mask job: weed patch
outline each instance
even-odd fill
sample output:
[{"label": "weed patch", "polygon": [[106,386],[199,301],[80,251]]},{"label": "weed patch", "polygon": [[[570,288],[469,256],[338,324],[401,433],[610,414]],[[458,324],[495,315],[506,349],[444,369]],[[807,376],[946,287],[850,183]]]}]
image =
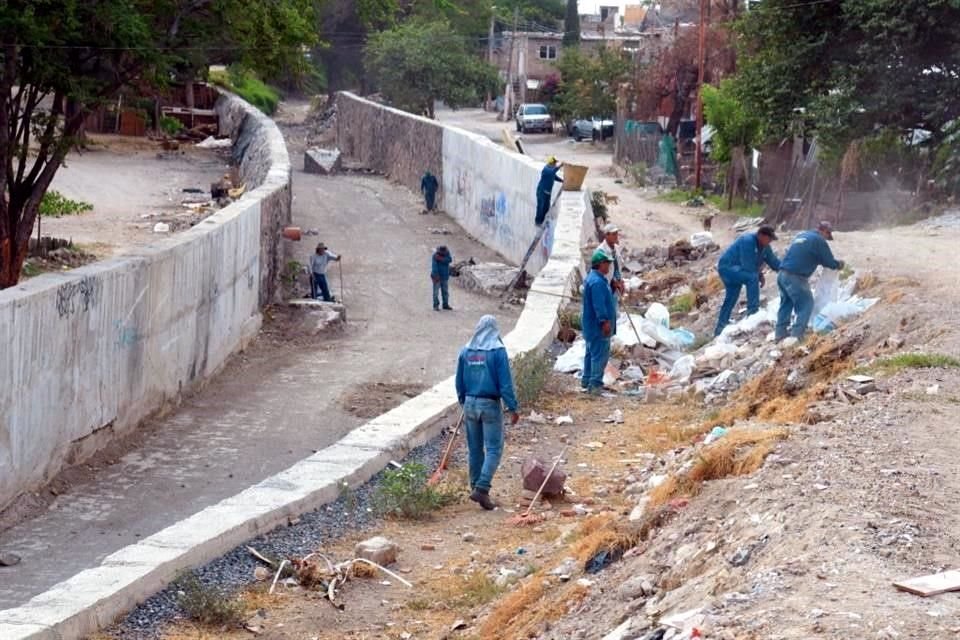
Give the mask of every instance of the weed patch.
[{"label": "weed patch", "polygon": [[280,101],[281,97],[277,90],[265,84],[250,71],[236,67],[232,67],[227,71],[211,72],[209,78],[212,83],[219,85],[236,94],[268,115],[273,115]]},{"label": "weed patch", "polygon": [[517,399],[521,407],[529,406],[536,401],[547,382],[552,369],[552,361],[549,355],[541,351],[533,350],[517,356],[513,362],[513,374]]},{"label": "weed patch", "polygon": [[669,308],[670,314],[685,314],[690,312],[694,308],[696,300],[696,294],[692,291],[674,297],[670,302]]},{"label": "weed patch", "polygon": [[944,354],[905,353],[879,359],[866,367],[867,370],[888,375],[907,369],[948,368],[960,368],[960,359]]},{"label": "weed patch", "polygon": [[243,620],[246,608],[241,601],[225,594],[216,587],[204,585],[194,574],[188,574],[181,577],[176,583],[179,593],[177,597],[177,604],[184,612],[188,618],[201,625],[211,627],[219,627],[238,626]]},{"label": "weed patch", "polygon": [[430,513],[456,500],[455,495],[441,491],[427,484],[428,474],[426,467],[419,463],[411,462],[398,469],[389,469],[384,472],[384,478],[375,497],[375,505],[381,514],[410,519],[422,519],[430,515]]}]

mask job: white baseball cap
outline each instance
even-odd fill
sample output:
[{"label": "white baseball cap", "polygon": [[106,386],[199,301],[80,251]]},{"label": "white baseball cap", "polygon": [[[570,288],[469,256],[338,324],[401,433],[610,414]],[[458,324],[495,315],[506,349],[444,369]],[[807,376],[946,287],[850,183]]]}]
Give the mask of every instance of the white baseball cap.
[{"label": "white baseball cap", "polygon": [[615,233],[620,232],[619,227],[612,223],[607,223],[603,228],[603,234]]}]

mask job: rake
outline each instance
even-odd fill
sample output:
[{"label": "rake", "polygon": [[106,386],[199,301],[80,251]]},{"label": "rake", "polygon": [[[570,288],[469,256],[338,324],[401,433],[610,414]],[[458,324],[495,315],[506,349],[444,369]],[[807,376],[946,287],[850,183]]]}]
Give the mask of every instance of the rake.
[{"label": "rake", "polygon": [[532,511],[553,473],[568,449],[568,445],[566,445],[555,459],[529,506],[523,514],[508,519],[507,523],[516,526],[527,526],[536,524],[544,520],[543,514],[533,514]]},{"label": "rake", "polygon": [[464,419],[464,412],[461,410],[453,432],[436,471],[431,476],[427,482],[427,486],[433,486],[440,482],[443,476],[443,472],[447,469],[450,454],[455,443],[460,428]]}]

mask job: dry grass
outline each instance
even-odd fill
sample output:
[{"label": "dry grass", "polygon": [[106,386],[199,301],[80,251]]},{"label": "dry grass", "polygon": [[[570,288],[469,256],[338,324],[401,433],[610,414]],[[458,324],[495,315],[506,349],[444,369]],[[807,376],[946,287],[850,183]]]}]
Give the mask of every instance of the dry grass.
[{"label": "dry grass", "polygon": [[704,448],[700,453],[699,458],[687,475],[680,477],[672,475],[662,484],[649,493],[651,507],[656,507],[664,504],[677,497],[690,497],[696,495],[704,482],[730,477],[750,474],[759,469],[778,442],[788,437],[789,433],[785,428],[759,429],[736,429],[728,431],[726,435],[715,443]]},{"label": "dry grass", "polygon": [[510,638],[509,629],[521,626],[530,620],[535,614],[532,608],[543,596],[548,586],[548,580],[540,576],[534,575],[525,581],[514,591],[502,599],[480,627],[479,636],[483,638]]},{"label": "dry grass", "polygon": [[688,445],[711,428],[700,422],[690,422],[695,417],[691,408],[680,406],[664,407],[663,416],[652,416],[647,412],[635,411],[626,414],[622,428],[625,438],[646,452],[660,453],[682,446]]}]

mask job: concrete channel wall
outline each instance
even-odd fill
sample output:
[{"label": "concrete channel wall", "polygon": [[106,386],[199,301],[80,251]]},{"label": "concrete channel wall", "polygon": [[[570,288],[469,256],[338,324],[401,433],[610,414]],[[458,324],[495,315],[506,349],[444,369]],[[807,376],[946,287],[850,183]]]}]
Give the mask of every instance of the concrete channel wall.
[{"label": "concrete channel wall", "polygon": [[242,144],[240,170],[249,190],[243,197],[191,229],[119,257],[66,272],[42,275],[0,292],[0,428],[0,509],[19,495],[44,484],[65,466],[81,461],[115,437],[133,430],[149,415],[178,402],[180,395],[213,375],[235,351],[244,347],[261,326],[260,306],[274,294],[280,262],[279,227],[290,219],[290,165],[280,132],[270,119],[234,96],[223,96],[216,106],[227,133]]},{"label": "concrete channel wall", "polygon": [[[423,171],[429,170],[436,175],[442,187],[438,205],[474,237],[515,264],[519,265],[538,231],[534,225],[536,209],[535,190],[543,164],[529,157],[508,151],[485,137],[381,105],[348,93],[340,93],[337,102],[338,143],[343,154],[350,161],[376,171],[418,192]],[[537,274],[547,261],[552,249],[556,233],[556,220],[552,217],[526,269],[529,274]]]},{"label": "concrete channel wall", "polygon": [[[411,450],[435,438],[443,427],[455,421],[457,402],[452,376],[344,436],[341,440],[246,490],[209,507],[105,558],[100,565],[83,571],[16,608],[0,611],[0,637],[4,640],[78,640],[106,626],[170,582],[183,569],[204,564],[244,542],[288,522],[290,518],[337,499],[344,484],[354,488],[370,480],[392,460],[400,460]],[[571,192],[560,196],[550,256],[539,272],[514,328],[504,339],[511,357],[545,346],[555,334],[558,309],[576,286],[582,274],[581,245],[588,240],[593,225],[586,192]],[[372,167],[384,171],[389,165],[383,158],[393,159],[394,175],[405,184],[419,188],[418,168],[442,157],[440,141],[448,135],[459,137],[463,132],[350,97],[339,105],[338,118],[353,128],[372,118],[370,131],[389,122],[409,129],[410,135],[425,143],[416,148],[391,145],[388,140],[360,139],[356,129],[352,148],[380,149],[371,155]],[[493,147],[491,152],[506,156],[497,162],[508,163],[511,152]],[[432,132],[417,138],[419,128]],[[486,167],[480,164],[474,171],[482,174]],[[439,138],[426,145],[427,135]]]}]

